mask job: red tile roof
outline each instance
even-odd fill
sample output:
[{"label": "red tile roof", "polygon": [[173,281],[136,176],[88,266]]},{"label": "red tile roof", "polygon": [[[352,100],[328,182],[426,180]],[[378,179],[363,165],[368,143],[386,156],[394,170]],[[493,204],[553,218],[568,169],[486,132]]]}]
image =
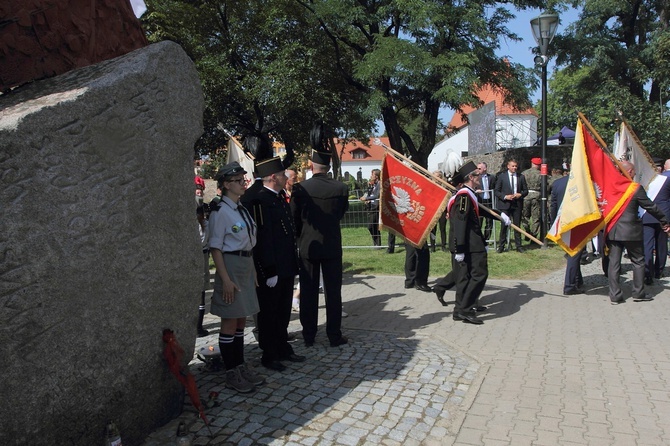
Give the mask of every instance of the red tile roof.
[{"label": "red tile roof", "polygon": [[[368,140],[367,145],[359,141],[356,140],[348,142],[342,149],[342,140],[336,140],[335,145],[339,154],[341,155],[341,162],[373,161],[381,161],[385,151],[384,147],[375,143],[376,138],[380,140],[383,145],[390,146],[389,139],[388,137],[373,137]],[[365,157],[361,158],[354,158],[354,153],[357,151],[363,151]]]},{"label": "red tile roof", "polygon": [[[503,103],[503,93],[494,91],[489,85],[485,86],[479,91],[478,96],[484,105],[489,103],[495,101],[496,116],[505,115],[526,115],[530,114],[534,116],[538,116],[535,110],[532,108],[525,110],[515,110],[512,106]],[[459,129],[467,124],[462,118],[460,112],[456,111],[448,125],[449,130]],[[462,105],[462,110],[466,115],[477,109],[468,105]]]}]

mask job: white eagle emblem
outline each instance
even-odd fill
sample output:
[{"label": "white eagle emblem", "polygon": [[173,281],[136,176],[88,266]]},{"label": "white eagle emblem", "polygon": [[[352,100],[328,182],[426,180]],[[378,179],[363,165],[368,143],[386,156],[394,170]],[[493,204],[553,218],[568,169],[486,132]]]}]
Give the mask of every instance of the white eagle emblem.
[{"label": "white eagle emblem", "polygon": [[391,194],[394,202],[390,203],[394,209],[398,214],[413,213],[414,209],[411,205],[411,198],[409,193],[405,190],[399,187],[393,187],[394,193]]}]

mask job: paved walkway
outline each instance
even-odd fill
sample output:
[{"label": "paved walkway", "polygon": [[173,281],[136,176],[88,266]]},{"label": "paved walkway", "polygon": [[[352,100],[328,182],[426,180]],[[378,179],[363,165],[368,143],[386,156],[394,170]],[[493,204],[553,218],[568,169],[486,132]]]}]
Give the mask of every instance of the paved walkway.
[{"label": "paved walkway", "polygon": [[[307,349],[299,340],[294,345],[297,353],[309,356],[303,364],[286,363],[289,369],[281,373],[257,368],[268,376],[267,383],[252,394],[241,395],[225,388],[223,372],[204,372],[202,361],[194,360],[191,366],[204,399],[212,391],[219,392],[219,405],[207,410],[210,426],[204,426],[188,403],[182,416],[150,435],[144,446],[171,445],[178,420],[186,420],[196,445],[368,445],[670,445],[670,293],[664,289],[670,282],[667,278],[646,289],[656,297],[655,301],[611,306],[607,296],[607,284],[596,263],[584,267],[587,294],[567,297],[562,296],[562,271],[531,282],[490,280],[480,302],[490,308],[482,317],[486,324],[477,326],[451,320],[452,305],[442,308],[433,294],[404,289],[402,276],[350,276],[345,278],[343,328],[351,344],[330,349],[322,325],[315,346]],[[257,365],[260,353],[249,329],[246,357]],[[625,291],[630,291],[630,264],[624,264]],[[216,333],[219,319],[207,316],[206,327]],[[198,340],[198,347],[217,341],[215,334]],[[299,331],[300,326],[295,313],[289,331]],[[453,300],[453,291],[444,297]]]}]

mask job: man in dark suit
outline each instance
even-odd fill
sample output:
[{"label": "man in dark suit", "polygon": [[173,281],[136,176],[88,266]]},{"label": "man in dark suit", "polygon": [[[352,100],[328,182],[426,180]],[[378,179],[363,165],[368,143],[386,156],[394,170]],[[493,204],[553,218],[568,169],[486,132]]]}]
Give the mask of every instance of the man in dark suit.
[{"label": "man in dark suit", "polygon": [[[519,227],[521,223],[524,197],[528,196],[528,188],[524,176],[521,174],[517,173],[518,165],[516,160],[512,159],[507,162],[507,171],[502,172],[497,175],[495,184],[494,193],[497,200],[497,207],[500,212],[507,214],[510,218],[513,224]],[[507,227],[502,226],[500,232],[498,252],[503,252],[507,243]],[[516,248],[517,252],[525,252],[521,245],[521,234],[516,231],[514,235]]]},{"label": "man in dark suit", "polygon": [[[584,251],[581,250],[573,256],[567,256],[567,262],[564,282],[563,295],[572,295],[582,293],[583,278],[581,272],[581,259]],[[552,183],[550,214],[552,222],[557,218],[559,209],[563,200],[569,178],[568,176],[563,176]]]},{"label": "man in dark suit", "polygon": [[323,283],[326,305],[326,333],[332,347],[347,344],[349,340],[341,333],[342,303],[341,291],[342,281],[342,242],[340,228],[340,222],[348,208],[348,188],[346,184],[328,177],[327,173],[330,168],[330,153],[324,150],[322,127],[312,131],[312,152],[311,156],[313,176],[309,179],[294,185],[291,204],[297,231],[300,263],[300,320],[303,328],[302,332],[304,341],[307,346],[313,346],[317,332],[319,293],[319,273],[323,272]]},{"label": "man in dark suit", "polygon": [[285,200],[284,189],[287,178],[279,156],[256,163],[256,171],[262,180],[262,187],[254,195],[252,201],[242,199],[243,205],[256,216],[257,231],[257,242],[253,251],[258,284],[256,289],[260,310],[257,316],[259,346],[263,352],[261,360],[262,365],[273,370],[282,371],[286,368],[280,361],[304,362],[306,357],[295,354],[292,347],[289,343],[287,330],[290,321],[294,279],[298,271],[298,260],[296,247],[295,228],[289,204]]},{"label": "man in dark suit", "polygon": [[[487,252],[487,243],[482,233],[479,218],[486,211],[479,207],[475,191],[481,188],[479,171],[474,163],[470,161],[460,168],[458,174],[463,180],[463,186],[448,202],[447,209],[450,224],[449,237],[449,249],[452,254],[452,276],[456,286],[456,305],[452,316],[454,320],[475,324],[483,324],[482,320],[478,318],[475,312],[479,297],[485,286],[488,275]],[[503,217],[508,223],[510,218]]]},{"label": "man in dark suit", "polygon": [[[493,192],[495,184],[495,177],[487,172],[487,164],[484,162],[480,162],[477,166],[480,171],[481,189],[476,191],[479,202],[490,209],[493,209]],[[487,241],[491,239],[491,237],[493,226],[493,219],[489,216],[482,216],[480,219],[480,224],[483,228],[483,235]]]},{"label": "man in dark suit", "polygon": [[[644,281],[645,269],[643,245],[643,231],[641,219],[638,215],[638,209],[643,208],[660,222],[662,228],[667,233],[670,229],[665,216],[647,196],[642,186],[638,185],[636,191],[614,226],[609,231],[606,242],[609,250],[608,278],[609,284],[609,296],[612,304],[617,305],[625,302],[619,281],[621,270],[621,257],[625,248],[633,267],[633,281],[632,296],[634,301],[648,301],[654,299],[644,292]],[[625,161],[620,165],[628,173],[630,178],[635,178],[635,168],[632,163]]]},{"label": "man in dark suit", "polygon": [[[661,278],[666,264],[668,251],[667,246],[668,236],[662,229],[659,221],[647,212],[642,215],[644,247],[645,267],[645,284],[652,285],[654,278],[658,279]],[[657,175],[648,186],[648,196],[653,197],[653,202],[666,217],[666,219],[670,219],[670,179],[668,175],[670,172],[665,172],[666,174]]]}]

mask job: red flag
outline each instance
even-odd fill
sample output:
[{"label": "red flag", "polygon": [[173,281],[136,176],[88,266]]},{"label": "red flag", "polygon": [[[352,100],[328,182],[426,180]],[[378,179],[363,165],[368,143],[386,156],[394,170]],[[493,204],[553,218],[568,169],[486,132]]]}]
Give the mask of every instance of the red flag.
[{"label": "red flag", "polygon": [[165,345],[163,353],[169,369],[177,379],[185,388],[190,398],[193,405],[198,411],[200,417],[207,426],[209,422],[204,413],[204,407],[201,402],[198,390],[193,376],[190,372],[187,366],[182,366],[182,360],[185,352],[181,346],[177,342],[174,332],[168,328],[163,331],[163,341]]},{"label": "red flag", "polygon": [[580,119],[577,126],[575,142],[573,150],[570,177],[558,215],[546,237],[562,247],[569,255],[574,255],[606,225],[610,228],[618,219],[621,212],[629,202],[638,185],[620,173],[612,160],[584,127]]},{"label": "red flag", "polygon": [[450,194],[447,190],[436,184],[420,172],[414,169],[409,161],[402,162],[390,153],[386,152],[383,159],[381,179],[382,183],[380,201],[381,225],[390,231],[404,238],[408,242],[415,246],[420,247],[425,243],[431,229],[445,210],[447,199]]}]

